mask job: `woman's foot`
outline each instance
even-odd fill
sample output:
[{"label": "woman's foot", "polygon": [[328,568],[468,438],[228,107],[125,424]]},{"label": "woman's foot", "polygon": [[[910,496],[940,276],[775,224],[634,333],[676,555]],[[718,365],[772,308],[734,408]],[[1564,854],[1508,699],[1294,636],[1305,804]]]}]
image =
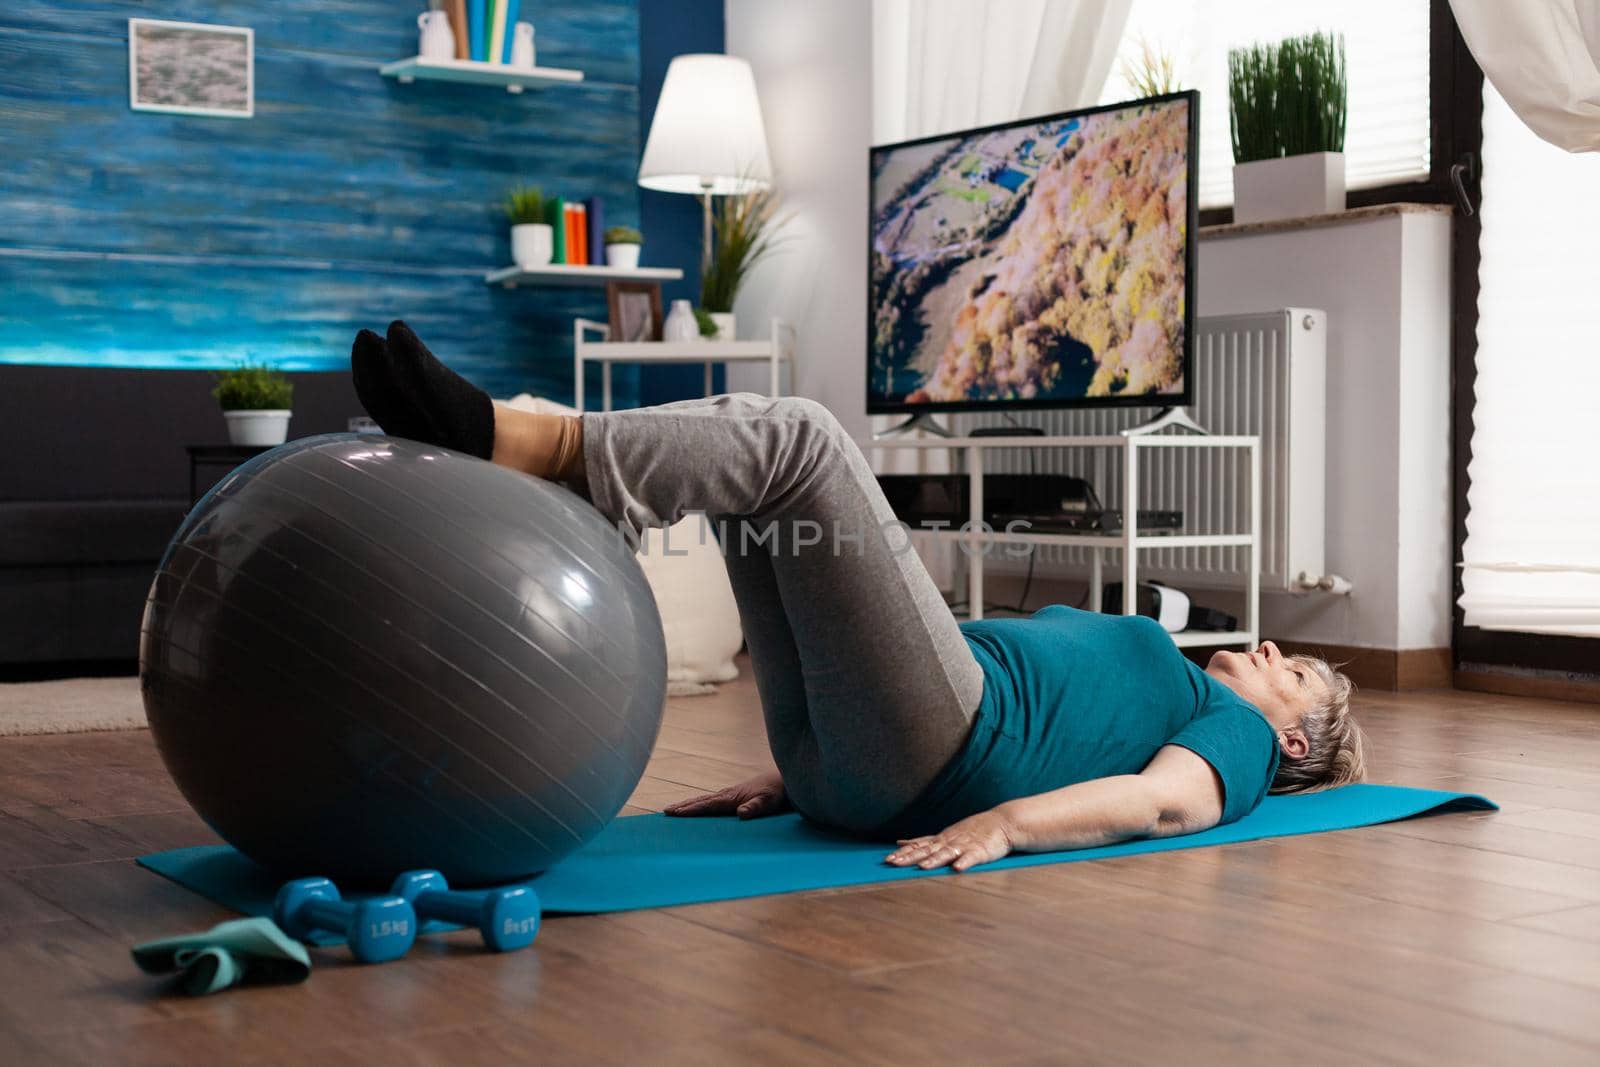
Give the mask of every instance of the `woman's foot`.
[{"label": "woman's foot", "polygon": [[397,320],[389,326],[387,341],[366,330],[359,332],[352,349],[352,371],[358,396],[367,411],[389,435],[440,445],[488,460],[495,446],[495,410],[488,395],[442,364],[401,320]]}]

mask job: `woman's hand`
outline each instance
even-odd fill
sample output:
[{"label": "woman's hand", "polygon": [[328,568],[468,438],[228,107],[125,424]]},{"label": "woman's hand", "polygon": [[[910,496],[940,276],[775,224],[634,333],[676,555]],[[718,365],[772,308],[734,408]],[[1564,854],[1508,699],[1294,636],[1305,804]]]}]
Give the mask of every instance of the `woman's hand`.
[{"label": "woman's hand", "polygon": [[725,789],[668,806],[663,810],[666,815],[687,817],[736,815],[741,819],[751,819],[780,813],[789,807],[781,776],[776,772],[769,772]]},{"label": "woman's hand", "polygon": [[886,857],[885,863],[901,867],[914,865],[927,870],[949,865],[955,872],[961,872],[979,864],[993,862],[1012,852],[1016,846],[1017,834],[1010,818],[999,807],[959,821],[939,834],[898,841],[900,848]]}]

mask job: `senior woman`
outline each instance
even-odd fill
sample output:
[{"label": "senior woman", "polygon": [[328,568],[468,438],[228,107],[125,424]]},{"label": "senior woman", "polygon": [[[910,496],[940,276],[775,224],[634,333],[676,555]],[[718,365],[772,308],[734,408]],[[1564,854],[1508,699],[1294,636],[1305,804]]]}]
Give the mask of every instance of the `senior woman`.
[{"label": "senior woman", "polygon": [[667,809],[668,814],[759,817],[792,807],[822,825],[898,843],[887,863],[964,870],[1016,851],[1051,851],[1196,832],[1247,815],[1267,793],[1327,788],[1363,778],[1363,736],[1349,709],[1350,681],[1319,659],[1285,655],[1269,641],[1250,652],[1217,652],[1204,671],[1188,661],[1154,621],[1050,607],[1029,617],[957,624],[895,520],[862,454],[827,410],[813,401],[737,395],[621,412],[573,416],[534,414],[501,406],[439,362],[401,321],[384,337],[362,330],[351,353],[356,389],[369,413],[388,433],[452,448],[583,491],[607,518],[635,534],[701,510],[716,522],[750,653],[776,771]]}]

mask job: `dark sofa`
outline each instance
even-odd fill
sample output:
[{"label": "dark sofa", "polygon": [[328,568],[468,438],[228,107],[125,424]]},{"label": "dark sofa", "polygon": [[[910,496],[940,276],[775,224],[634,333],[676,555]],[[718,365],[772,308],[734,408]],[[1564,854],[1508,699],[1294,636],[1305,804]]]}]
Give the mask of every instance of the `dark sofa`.
[{"label": "dark sofa", "polygon": [[[0,365],[0,676],[33,676],[134,667],[142,608],[160,553],[188,510],[188,445],[226,443],[225,424],[209,393],[213,381],[207,372]],[[296,373],[291,438],[345,430],[348,418],[362,414],[347,373]],[[201,490],[226,473],[223,467],[202,468]]]}]

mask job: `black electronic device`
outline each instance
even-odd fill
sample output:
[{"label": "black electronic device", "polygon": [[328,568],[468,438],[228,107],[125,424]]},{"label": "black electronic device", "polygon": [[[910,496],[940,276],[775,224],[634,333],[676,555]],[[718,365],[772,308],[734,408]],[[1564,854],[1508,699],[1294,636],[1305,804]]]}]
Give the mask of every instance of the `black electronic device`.
[{"label": "black electronic device", "polygon": [[[1141,582],[1136,585],[1135,598],[1135,613],[1153,618],[1158,617],[1161,589],[1159,583]],[[1112,582],[1104,585],[1102,591],[1100,611],[1106,614],[1123,614],[1123,582]]]},{"label": "black electronic device", "polygon": [[[1092,519],[1101,511],[1092,487],[1083,479],[1065,474],[987,474],[984,479],[984,520],[993,524],[997,518],[1019,516],[1076,516]],[[934,475],[878,475],[878,481],[898,519],[913,526],[946,523],[958,525],[969,520],[969,481],[966,474]]]},{"label": "black electronic device", "polygon": [[[1183,526],[1183,511],[1173,509],[1138,509],[1136,520],[1137,524],[1136,529],[1141,534],[1174,534]],[[1100,533],[1112,534],[1121,533],[1123,529],[1122,514],[1117,511],[1102,511],[1096,528]]]},{"label": "black electronic device", "polygon": [[944,475],[922,474],[891,475],[879,474],[877,480],[897,518],[913,527],[937,524],[959,525],[968,519],[968,501],[967,479],[966,475]]},{"label": "black electronic device", "polygon": [[967,435],[974,438],[1023,437],[1045,436],[1045,431],[1042,427],[1026,425],[1002,425],[994,426],[977,427],[970,430]]},{"label": "black electronic device", "polygon": [[869,149],[868,295],[866,388],[868,412],[921,414],[957,411],[1187,405],[1192,395],[1196,302],[1191,288],[1197,267],[1199,93],[1189,91],[1035,117]]},{"label": "black electronic device", "polygon": [[[1010,524],[1026,524],[1026,532],[1051,533],[1088,533],[1114,535],[1122,532],[1123,527],[1121,513],[1113,511],[1102,511],[1082,515],[1060,514],[1023,514],[999,513],[988,516],[985,520],[1001,529]],[[1180,510],[1140,509],[1137,516],[1137,529],[1140,535],[1175,534],[1182,526],[1183,514]]]},{"label": "black electronic device", "polygon": [[1201,630],[1211,632],[1230,632],[1238,629],[1237,617],[1218,609],[1191,605],[1187,627],[1192,630]]},{"label": "black electronic device", "polygon": [[[1121,513],[1105,511],[1092,485],[1084,479],[1066,474],[985,474],[983,520],[999,531],[1013,524],[1026,524],[1025,529],[1042,533],[1116,533],[1122,531]],[[898,519],[914,527],[958,527],[969,521],[969,480],[965,474],[919,474],[915,475],[878,475],[878,481]],[[1140,533],[1170,532],[1182,527],[1182,511],[1140,508],[1137,521]]]}]

